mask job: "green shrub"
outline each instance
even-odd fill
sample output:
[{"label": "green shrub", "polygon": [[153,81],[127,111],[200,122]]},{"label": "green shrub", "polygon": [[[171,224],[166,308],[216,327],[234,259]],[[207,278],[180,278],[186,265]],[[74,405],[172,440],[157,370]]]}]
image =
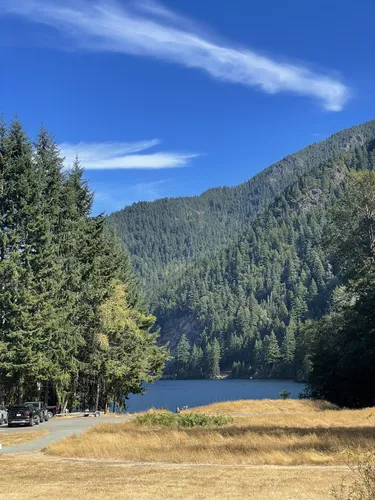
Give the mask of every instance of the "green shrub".
[{"label": "green shrub", "polygon": [[139,425],[161,426],[168,427],[183,427],[187,428],[200,427],[211,427],[227,425],[233,421],[232,417],[224,415],[213,416],[197,413],[185,413],[175,414],[171,412],[164,412],[160,413],[152,412],[147,413],[136,417],[135,422]]},{"label": "green shrub", "polygon": [[279,393],[281,398],[284,400],[288,399],[291,394],[291,393],[285,390],[284,390]]},{"label": "green shrub", "polygon": [[322,400],[323,401],[316,401],[316,402],[318,406],[321,411],[334,410],[338,411],[339,409],[340,411],[340,407],[331,402]]}]

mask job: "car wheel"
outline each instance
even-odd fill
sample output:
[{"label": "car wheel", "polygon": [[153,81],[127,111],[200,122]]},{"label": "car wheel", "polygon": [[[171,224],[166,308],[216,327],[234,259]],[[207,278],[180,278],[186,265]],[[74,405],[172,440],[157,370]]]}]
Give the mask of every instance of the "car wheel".
[{"label": "car wheel", "polygon": [[14,426],[10,423],[8,423],[8,426],[9,428],[12,427]]}]

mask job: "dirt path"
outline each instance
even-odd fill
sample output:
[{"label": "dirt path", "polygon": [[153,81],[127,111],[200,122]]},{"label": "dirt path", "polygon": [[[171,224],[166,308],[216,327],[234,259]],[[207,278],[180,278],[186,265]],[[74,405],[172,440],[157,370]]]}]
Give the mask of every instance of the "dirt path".
[{"label": "dirt path", "polygon": [[46,454],[40,451],[28,452],[14,454],[14,457],[36,460],[41,460],[50,463],[63,463],[93,465],[107,467],[118,467],[127,468],[140,467],[170,469],[232,469],[277,470],[291,470],[296,471],[301,470],[321,470],[344,471],[349,468],[344,465],[335,465],[331,466],[325,465],[299,465],[295,466],[291,465],[268,465],[228,464],[192,463],[155,462],[137,461],[128,461],[82,458],[58,457]]}]

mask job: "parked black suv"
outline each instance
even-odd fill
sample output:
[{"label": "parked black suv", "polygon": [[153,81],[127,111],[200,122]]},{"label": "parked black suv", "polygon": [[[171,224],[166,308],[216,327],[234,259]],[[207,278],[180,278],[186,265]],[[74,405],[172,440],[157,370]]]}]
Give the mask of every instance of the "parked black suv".
[{"label": "parked black suv", "polygon": [[49,418],[49,413],[47,408],[43,402],[26,402],[25,405],[31,405],[35,408],[36,408],[39,414],[40,420],[41,423],[45,421],[48,421],[50,417]]},{"label": "parked black suv", "polygon": [[29,426],[38,425],[40,422],[40,418],[38,410],[31,404],[22,404],[20,405],[15,405],[8,409],[8,427],[12,427],[15,425],[25,425]]}]

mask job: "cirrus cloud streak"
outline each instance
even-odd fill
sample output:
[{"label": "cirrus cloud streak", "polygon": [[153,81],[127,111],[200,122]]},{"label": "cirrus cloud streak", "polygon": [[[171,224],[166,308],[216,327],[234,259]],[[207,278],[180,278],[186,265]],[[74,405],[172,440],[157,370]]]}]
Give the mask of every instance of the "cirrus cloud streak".
[{"label": "cirrus cloud streak", "polygon": [[200,69],[216,79],[256,88],[270,94],[285,92],[312,97],[320,102],[324,109],[331,111],[338,111],[342,110],[350,95],[349,88],[337,78],[324,73],[311,70],[303,65],[281,62],[275,59],[258,53],[248,48],[237,47],[205,32],[193,23],[154,1],[140,0],[121,4],[112,0],[71,0],[64,3],[53,0],[3,0],[2,12],[23,16],[33,21],[48,24],[74,40],[76,47],[88,50],[105,51],[154,57],[187,67]]},{"label": "cirrus cloud streak", "polygon": [[111,142],[91,143],[81,142],[77,144],[63,143],[59,145],[62,154],[65,158],[65,168],[71,167],[77,155],[83,167],[87,170],[124,169],[159,169],[181,167],[188,165],[191,160],[201,155],[198,154],[171,152],[142,153],[161,143],[157,138],[152,140],[135,142],[134,143],[122,142]]}]

